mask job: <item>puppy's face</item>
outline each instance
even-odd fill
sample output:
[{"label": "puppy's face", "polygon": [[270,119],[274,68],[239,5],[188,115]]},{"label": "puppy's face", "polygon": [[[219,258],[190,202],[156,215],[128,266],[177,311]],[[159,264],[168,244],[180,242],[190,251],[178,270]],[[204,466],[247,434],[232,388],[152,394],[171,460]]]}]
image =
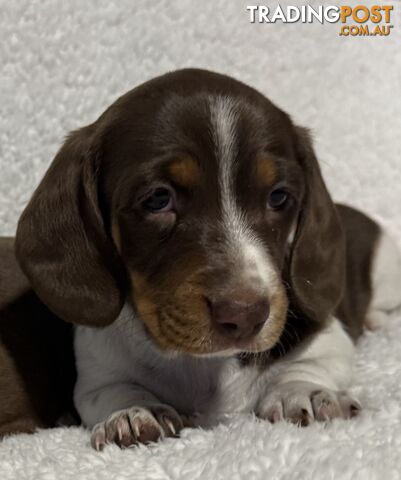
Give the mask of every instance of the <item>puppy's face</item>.
[{"label": "puppy's face", "polygon": [[[129,274],[134,305],[147,330],[161,348],[198,354],[237,350],[254,351],[266,350],[276,343],[284,326],[287,309],[286,292],[281,279],[285,256],[288,252],[291,232],[295,228],[299,202],[303,193],[300,168],[296,162],[292,126],[288,118],[262,98],[259,106],[235,92],[231,96],[229,89],[223,93],[210,92],[198,93],[195,87],[184,96],[166,94],[144,128],[140,148],[135,139],[136,127],[110,137],[111,148],[105,155],[106,170],[103,175],[107,190],[112,193],[111,223],[114,240]],[[122,156],[128,160],[121,162],[113,147],[118,142]],[[108,169],[119,168],[110,186],[112,175]]]},{"label": "puppy's face", "polygon": [[[326,207],[330,221],[322,230],[326,240],[339,234],[332,224],[332,205],[322,182],[315,159],[310,160],[312,167],[306,163],[308,146],[300,147],[303,141],[288,117],[258,92],[230,78],[202,71],[189,70],[169,74],[149,82],[120,98],[95,123],[71,137],[58,156],[21,219],[17,240],[25,235],[37,235],[38,209],[58,194],[66,206],[73,190],[73,204],[63,220],[58,220],[53,230],[27,247],[24,239],[17,246],[22,265],[40,295],[61,317],[82,323],[95,323],[91,318],[113,320],[121,305],[121,283],[116,285],[116,265],[120,262],[128,280],[128,294],[150,337],[164,350],[197,354],[230,354],[237,351],[257,352],[269,349],[280,339],[286,320],[288,303],[286,290],[292,286],[291,298],[297,288],[306,297],[303,302],[307,310],[315,301],[308,287],[326,263],[319,256],[320,235],[315,232],[316,212],[311,211],[309,219],[299,220],[299,212],[308,210],[308,178],[320,200],[316,202],[317,218]],[[44,269],[32,261],[34,251],[39,256],[54,249],[55,234],[61,236],[60,225],[73,235],[68,251],[59,252],[64,261],[62,283],[52,290],[37,277]],[[298,274],[295,250],[316,241],[314,258],[308,260],[302,277]],[[320,300],[332,302],[332,289],[316,290]],[[66,294],[66,283],[74,283],[73,293]],[[65,157],[78,157],[74,164]],[[65,258],[74,262],[67,268]],[[74,272],[66,280],[66,272]]]}]

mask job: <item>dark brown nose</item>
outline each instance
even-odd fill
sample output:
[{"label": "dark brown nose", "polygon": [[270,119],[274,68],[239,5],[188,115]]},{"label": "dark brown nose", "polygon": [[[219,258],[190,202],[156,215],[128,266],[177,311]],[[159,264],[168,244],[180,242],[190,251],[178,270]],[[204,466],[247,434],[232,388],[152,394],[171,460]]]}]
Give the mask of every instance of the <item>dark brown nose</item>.
[{"label": "dark brown nose", "polygon": [[225,298],[214,301],[208,301],[211,313],[212,321],[216,329],[225,336],[235,340],[243,339],[254,336],[259,333],[268,318],[270,309],[267,299],[263,298],[254,299],[253,301],[233,298]]}]

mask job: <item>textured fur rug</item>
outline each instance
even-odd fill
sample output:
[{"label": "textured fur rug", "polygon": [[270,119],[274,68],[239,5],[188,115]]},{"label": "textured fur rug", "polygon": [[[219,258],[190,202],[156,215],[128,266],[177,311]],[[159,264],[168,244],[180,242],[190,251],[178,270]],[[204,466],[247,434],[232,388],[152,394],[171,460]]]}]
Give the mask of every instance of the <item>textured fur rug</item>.
[{"label": "textured fur rug", "polygon": [[[384,224],[401,244],[401,15],[399,2],[395,1],[394,30],[389,38],[342,38],[338,36],[339,25],[250,24],[245,2],[178,0],[61,1],[45,0],[7,2],[0,0],[0,173],[0,234],[13,234],[19,214],[68,131],[93,121],[115,98],[133,86],[159,73],[185,66],[203,67],[234,75],[258,88],[291,114],[297,122],[313,129],[318,153],[328,185],[335,198],[364,209]],[[367,334],[360,341],[357,355],[355,389],[365,406],[361,416],[351,421],[335,421],[330,425],[316,424],[303,430],[287,424],[270,425],[249,417],[236,417],[210,431],[185,430],[181,439],[167,441],[149,448],[143,447],[121,451],[113,445],[100,454],[90,450],[88,433],[79,428],[48,430],[29,436],[11,437],[0,443],[0,479],[181,479],[352,479],[397,479],[401,477],[401,317],[395,315],[381,331]]]}]

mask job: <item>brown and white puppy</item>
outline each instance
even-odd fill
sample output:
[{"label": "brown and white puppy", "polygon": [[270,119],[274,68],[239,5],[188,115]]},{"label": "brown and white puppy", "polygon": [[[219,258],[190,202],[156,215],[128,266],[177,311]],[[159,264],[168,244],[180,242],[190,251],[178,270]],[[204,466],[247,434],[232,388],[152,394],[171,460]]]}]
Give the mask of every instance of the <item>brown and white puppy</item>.
[{"label": "brown and white puppy", "polygon": [[383,314],[401,304],[400,288],[401,276],[400,259],[393,244],[370,219],[348,207],[335,206],[326,188],[307,131],[294,125],[288,116],[255,90],[231,78],[202,70],[181,70],[156,78],[122,96],[94,123],[69,136],[20,219],[17,235],[17,256],[34,292],[55,315],[75,325],[75,349],[78,378],[75,389],[75,405],[85,425],[92,428],[92,445],[99,450],[109,441],[124,446],[177,434],[187,420],[196,425],[216,424],[222,414],[251,411],[272,421],[284,419],[303,424],[356,414],[360,404],[345,391],[351,380],[353,341],[367,323],[377,324]]}]

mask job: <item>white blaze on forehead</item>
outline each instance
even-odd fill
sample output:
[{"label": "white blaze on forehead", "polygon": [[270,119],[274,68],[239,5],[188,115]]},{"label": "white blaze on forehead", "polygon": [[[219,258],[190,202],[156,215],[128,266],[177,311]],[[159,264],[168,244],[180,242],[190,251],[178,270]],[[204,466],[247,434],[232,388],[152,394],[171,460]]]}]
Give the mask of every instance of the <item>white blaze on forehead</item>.
[{"label": "white blaze on forehead", "polygon": [[245,281],[253,286],[265,289],[272,293],[277,282],[277,275],[265,247],[256,236],[248,224],[245,217],[236,200],[235,194],[234,181],[237,171],[238,140],[237,136],[239,113],[239,105],[234,99],[224,96],[210,97],[210,105],[212,132],[219,168],[219,183],[220,189],[223,226],[227,241],[227,247]]}]

